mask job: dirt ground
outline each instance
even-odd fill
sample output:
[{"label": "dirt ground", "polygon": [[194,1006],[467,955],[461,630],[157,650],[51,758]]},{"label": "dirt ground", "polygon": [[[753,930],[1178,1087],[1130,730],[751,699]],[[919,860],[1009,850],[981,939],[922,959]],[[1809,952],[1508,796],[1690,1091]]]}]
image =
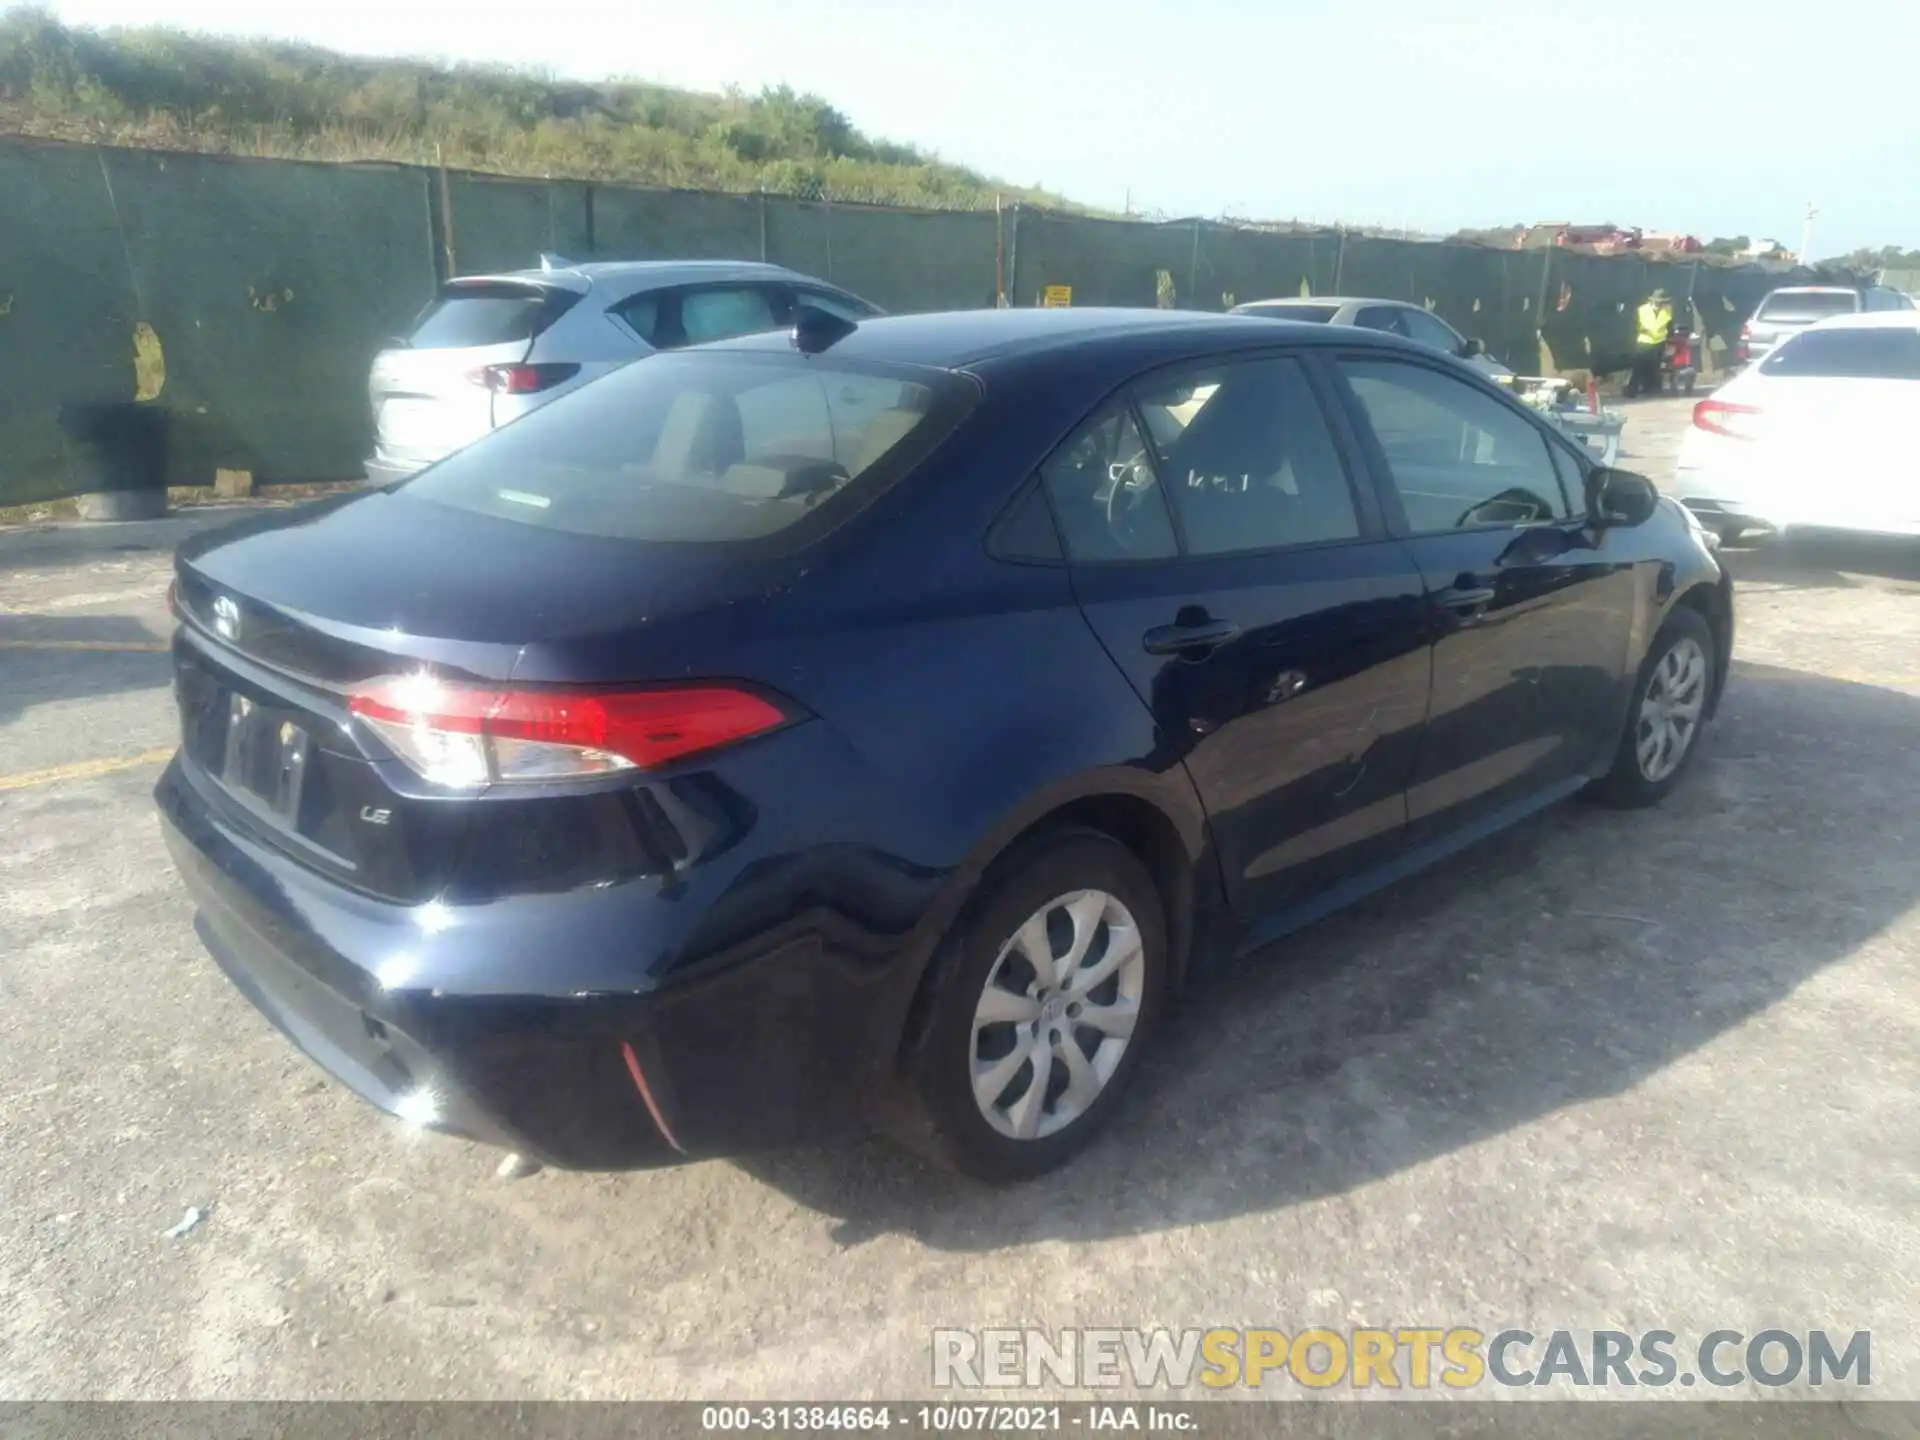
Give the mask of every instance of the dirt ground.
[{"label": "dirt ground", "polygon": [[[1067,1171],[1021,1189],[989,1190],[930,1172],[878,1142],[636,1175],[495,1178],[496,1153],[401,1129],[322,1077],[251,1010],[200,951],[148,797],[174,731],[163,642],[168,547],[218,511],[152,524],[0,533],[0,1398],[852,1397],[928,1395],[933,1327],[1470,1325],[1482,1329],[1871,1330],[1874,1396],[1920,1398],[1920,822],[1920,548],[1806,543],[1735,551],[1741,630],[1725,708],[1687,782],[1660,811],[1627,815],[1571,804],[1271,949],[1184,1007],[1110,1135]],[[1625,465],[1668,471],[1685,405],[1632,405]]]}]

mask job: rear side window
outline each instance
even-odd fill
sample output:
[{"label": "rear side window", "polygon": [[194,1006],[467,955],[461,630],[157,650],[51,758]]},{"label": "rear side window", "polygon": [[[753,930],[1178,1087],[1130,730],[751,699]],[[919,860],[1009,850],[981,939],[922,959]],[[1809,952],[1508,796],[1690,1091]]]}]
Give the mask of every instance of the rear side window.
[{"label": "rear side window", "polygon": [[664,354],[623,370],[535,412],[424,472],[400,488],[406,495],[525,524],[591,535],[663,543],[726,543],[759,540],[807,523],[811,533],[823,533],[922,458],[972,406],[977,391],[949,371],[822,362],[820,356],[717,354]]},{"label": "rear side window", "polygon": [[579,298],[574,293],[537,286],[496,283],[469,284],[455,283],[444,287],[440,295],[423,311],[406,339],[413,349],[474,348],[531,341]]},{"label": "rear side window", "polygon": [[780,323],[770,294],[760,286],[688,291],[682,295],[680,303],[681,327],[685,344],[693,345],[775,330]]},{"label": "rear side window", "polygon": [[1758,321],[1811,322],[1837,315],[1854,313],[1860,308],[1859,297],[1851,291],[1777,292],[1766,297],[1755,317]]},{"label": "rear side window", "polygon": [[1087,420],[1041,467],[1042,481],[1069,558],[1081,563],[1171,558],[1177,549],[1163,491],[1154,467],[1151,450],[1128,402],[1112,401]]},{"label": "rear side window", "polygon": [[1760,371],[1770,376],[1908,380],[1920,380],[1920,328],[1818,328],[1794,336],[1761,362]]}]

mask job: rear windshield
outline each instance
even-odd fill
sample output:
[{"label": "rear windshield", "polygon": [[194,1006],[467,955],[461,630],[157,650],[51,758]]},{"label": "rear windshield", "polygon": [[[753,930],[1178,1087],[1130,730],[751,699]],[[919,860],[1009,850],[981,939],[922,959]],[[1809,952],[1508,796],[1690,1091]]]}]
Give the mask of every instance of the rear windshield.
[{"label": "rear windshield", "polygon": [[423,311],[407,338],[409,347],[417,349],[469,348],[530,341],[578,298],[574,293],[535,286],[490,283],[486,284],[451,284]]},{"label": "rear windshield", "polygon": [[1854,313],[1860,308],[1858,297],[1850,290],[1774,293],[1764,300],[1755,318],[1760,320],[1794,322],[1819,320],[1837,315]]},{"label": "rear windshield", "polygon": [[660,354],[626,367],[509,425],[403,484],[407,495],[544,528],[648,542],[719,543],[760,540],[814,517],[821,533],[919,460],[973,404],[976,387],[950,372],[913,367],[867,366],[792,355],[710,351]]},{"label": "rear windshield", "polygon": [[1920,328],[1817,328],[1794,336],[1763,361],[1759,369],[1765,374],[1777,376],[1909,380],[1920,380]]},{"label": "rear windshield", "polygon": [[1279,304],[1250,306],[1242,312],[1265,318],[1322,323],[1329,322],[1335,311],[1334,307],[1322,305],[1294,304]]}]

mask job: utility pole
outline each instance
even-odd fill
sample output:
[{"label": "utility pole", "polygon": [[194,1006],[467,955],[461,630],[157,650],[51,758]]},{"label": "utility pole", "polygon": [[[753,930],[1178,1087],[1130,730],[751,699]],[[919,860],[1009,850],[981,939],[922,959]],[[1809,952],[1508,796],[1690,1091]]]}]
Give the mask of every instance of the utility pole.
[{"label": "utility pole", "polygon": [[1820,213],[1813,202],[1809,201],[1806,206],[1803,221],[1802,243],[1797,258],[1799,264],[1804,267],[1809,263],[1811,238],[1813,223]]}]

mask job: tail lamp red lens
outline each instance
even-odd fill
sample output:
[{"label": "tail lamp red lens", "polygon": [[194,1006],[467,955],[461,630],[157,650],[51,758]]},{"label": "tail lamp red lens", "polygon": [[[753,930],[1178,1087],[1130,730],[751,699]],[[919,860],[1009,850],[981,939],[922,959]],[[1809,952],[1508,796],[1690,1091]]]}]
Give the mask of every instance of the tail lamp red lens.
[{"label": "tail lamp red lens", "polygon": [[468,373],[469,381],[495,393],[517,395],[537,393],[553,388],[575,377],[582,368],[576,363],[548,363],[538,364],[517,363],[489,365]]},{"label": "tail lamp red lens", "polygon": [[377,733],[402,761],[425,779],[457,789],[497,783],[533,783],[581,779],[623,771],[649,770],[777,729],[790,718],[782,708],[753,692],[725,686],[694,686],[639,690],[531,690],[455,685],[422,673],[373,681],[350,697],[350,713]]},{"label": "tail lamp red lens", "polygon": [[1696,403],[1692,415],[1692,424],[1703,431],[1728,438],[1747,440],[1754,438],[1754,418],[1761,413],[1758,407],[1710,399]]}]

